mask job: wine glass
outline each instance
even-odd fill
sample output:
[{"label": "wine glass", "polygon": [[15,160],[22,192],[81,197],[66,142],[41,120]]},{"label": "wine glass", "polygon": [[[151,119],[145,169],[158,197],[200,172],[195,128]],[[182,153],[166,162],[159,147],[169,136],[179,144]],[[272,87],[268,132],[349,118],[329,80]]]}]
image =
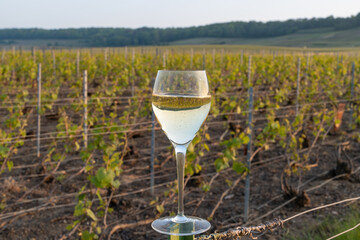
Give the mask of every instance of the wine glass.
[{"label": "wine glass", "polygon": [[206,71],[175,71],[159,70],[154,85],[152,97],[152,107],[156,117],[166,135],[175,149],[177,168],[178,192],[178,214],[174,217],[166,217],[155,220],[152,224],[152,228],[158,232],[169,235],[187,236],[199,234],[208,230],[211,226],[209,222],[203,219],[184,215],[184,173],[185,159],[187,148],[199,130],[206,118],[210,109],[211,95],[210,97]]}]

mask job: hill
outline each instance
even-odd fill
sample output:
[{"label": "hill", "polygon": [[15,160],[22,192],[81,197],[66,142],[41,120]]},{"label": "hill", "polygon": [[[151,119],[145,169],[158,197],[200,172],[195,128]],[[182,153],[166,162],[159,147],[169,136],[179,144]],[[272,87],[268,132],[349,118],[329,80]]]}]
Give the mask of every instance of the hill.
[{"label": "hill", "polygon": [[231,45],[253,45],[270,46],[293,47],[325,48],[344,47],[360,47],[360,28],[357,28],[340,31],[335,31],[329,28],[317,28],[315,29],[298,31],[297,33],[290,34],[282,36],[265,38],[195,38],[189,39],[170,42],[171,45],[216,45],[220,44]]},{"label": "hill", "polygon": [[307,46],[310,47],[347,47],[360,46],[359,29],[360,31],[360,13],[355,16],[344,18],[335,18],[331,16],[326,18],[299,19],[283,21],[259,22],[252,21],[248,22],[238,22],[220,23],[194,27],[180,28],[149,28],[145,27],[136,29],[122,28],[90,28],[68,29],[54,29],[50,30],[34,28],[32,29],[0,29],[0,45],[47,46],[76,47],[104,47],[137,46],[187,44],[248,44],[299,47]]}]

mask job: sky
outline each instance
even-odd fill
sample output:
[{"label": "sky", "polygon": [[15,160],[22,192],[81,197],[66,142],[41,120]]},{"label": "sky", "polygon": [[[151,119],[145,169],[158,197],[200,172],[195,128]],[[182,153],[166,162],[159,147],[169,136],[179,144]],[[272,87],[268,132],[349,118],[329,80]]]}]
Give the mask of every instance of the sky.
[{"label": "sky", "polygon": [[360,13],[360,0],[176,0],[71,0],[0,0],[0,28],[43,28],[47,29],[89,27],[125,27],[129,28],[150,27],[183,27],[204,25],[214,23],[234,21],[265,21],[295,19],[300,18],[325,17],[332,15],[336,17],[347,17]]}]

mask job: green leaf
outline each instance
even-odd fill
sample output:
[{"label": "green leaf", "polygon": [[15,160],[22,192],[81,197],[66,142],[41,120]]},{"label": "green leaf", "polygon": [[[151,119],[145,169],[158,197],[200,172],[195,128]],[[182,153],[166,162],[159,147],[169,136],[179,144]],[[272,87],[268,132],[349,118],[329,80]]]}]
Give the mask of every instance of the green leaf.
[{"label": "green leaf", "polygon": [[120,186],[120,182],[118,180],[114,180],[115,176],[115,174],[114,170],[110,169],[106,170],[104,167],[100,167],[102,168],[99,168],[95,175],[90,178],[90,180],[96,187],[101,188],[108,188],[113,186],[113,187],[117,188]]},{"label": "green leaf", "polygon": [[86,213],[88,217],[89,216],[93,221],[97,221],[97,217],[95,215],[92,211],[91,209],[86,209]]},{"label": "green leaf", "polygon": [[202,170],[202,168],[200,164],[196,164],[195,167],[195,172],[198,173]]},{"label": "green leaf", "polygon": [[209,153],[210,150],[207,144],[204,143],[203,146]]},{"label": "green leaf", "polygon": [[80,146],[78,142],[75,142],[75,148],[77,152],[80,148]]},{"label": "green leaf", "polygon": [[183,174],[188,175],[192,176],[194,174],[194,170],[192,165],[191,164],[187,164],[185,168],[185,173]]},{"label": "green leaf", "polygon": [[13,167],[13,162],[11,161],[7,161],[7,166],[9,171],[11,171]]},{"label": "green leaf", "polygon": [[234,171],[238,174],[240,174],[246,171],[247,169],[246,167],[242,162],[234,161],[232,167]]},{"label": "green leaf", "polygon": [[8,153],[9,153],[9,148],[5,147],[0,145],[0,157],[2,158],[6,158]]},{"label": "green leaf", "polygon": [[161,215],[164,211],[165,210],[163,205],[157,205],[156,208],[156,209]]},{"label": "green leaf", "polygon": [[67,230],[69,231],[73,229],[73,225],[67,225],[66,227],[66,231]]},{"label": "green leaf", "polygon": [[79,217],[77,216],[81,216],[83,215],[85,211],[84,210],[84,204],[83,202],[79,202],[75,207],[74,214],[74,216]]},{"label": "green leaf", "polygon": [[90,233],[86,230],[82,232],[81,239],[84,240],[92,240],[94,239],[96,235],[94,233]]},{"label": "green leaf", "polygon": [[206,140],[210,140],[210,136],[207,132],[205,135]]},{"label": "green leaf", "polygon": [[242,138],[243,144],[248,144],[248,143],[250,140],[249,136],[247,135]]},{"label": "green leaf", "polygon": [[217,160],[216,158],[214,165],[215,163],[216,171],[219,172],[224,169],[228,168],[229,166],[228,162],[224,161],[222,158],[218,158]]},{"label": "green leaf", "polygon": [[112,182],[112,186],[115,188],[119,188],[120,184],[120,181],[118,180],[116,180]]},{"label": "green leaf", "polygon": [[204,192],[208,192],[210,189],[210,185],[208,184],[204,184],[202,185],[202,189]]}]

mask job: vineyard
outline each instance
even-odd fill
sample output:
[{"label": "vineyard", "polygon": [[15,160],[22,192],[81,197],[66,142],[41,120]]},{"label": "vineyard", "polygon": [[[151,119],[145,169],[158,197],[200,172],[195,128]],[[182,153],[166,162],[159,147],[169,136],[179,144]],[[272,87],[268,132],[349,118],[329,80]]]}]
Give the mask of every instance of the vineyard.
[{"label": "vineyard", "polygon": [[[304,210],[348,198],[359,198],[360,178],[360,82],[360,60],[356,52],[325,52],[305,50],[218,48],[159,48],[126,48],[45,50],[33,49],[29,51],[14,49],[1,51],[0,74],[0,172],[0,239],[166,239],[151,229],[150,223],[159,217],[176,214],[177,204],[176,164],[172,146],[152,114],[151,101],[152,85],[159,69],[206,69],[212,96],[211,108],[208,118],[188,149],[185,170],[185,214],[208,219],[212,225],[210,232],[222,232],[234,227],[254,225],[279,217],[286,218]],[[296,231],[304,222],[315,223],[316,217],[336,211],[327,209],[315,215],[304,216],[286,224],[286,230],[264,234],[260,239],[280,239],[286,235],[286,231]],[[342,215],[344,208],[337,206],[336,214]]]}]

